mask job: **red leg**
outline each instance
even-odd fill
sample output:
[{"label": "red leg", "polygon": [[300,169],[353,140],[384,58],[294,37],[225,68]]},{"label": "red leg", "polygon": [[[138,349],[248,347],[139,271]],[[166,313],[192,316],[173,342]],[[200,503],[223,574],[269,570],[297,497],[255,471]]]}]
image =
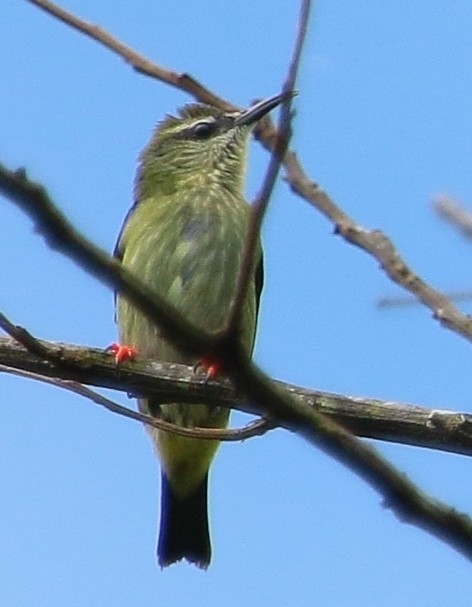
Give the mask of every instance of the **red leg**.
[{"label": "red leg", "polygon": [[194,368],[196,372],[199,368],[203,368],[206,372],[205,381],[216,379],[222,372],[222,366],[220,362],[215,360],[208,357],[204,357],[196,363]]}]

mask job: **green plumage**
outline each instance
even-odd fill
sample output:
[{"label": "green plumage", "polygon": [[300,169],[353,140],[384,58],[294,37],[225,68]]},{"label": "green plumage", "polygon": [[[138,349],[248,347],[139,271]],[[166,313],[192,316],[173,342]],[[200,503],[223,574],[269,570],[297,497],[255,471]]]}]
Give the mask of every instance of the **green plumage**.
[{"label": "green plumage", "polygon": [[[224,327],[234,292],[246,236],[250,209],[243,196],[247,140],[252,126],[260,117],[281,101],[277,96],[243,113],[226,114],[208,105],[190,105],[181,110],[179,117],[169,117],[159,125],[141,157],[136,183],[135,204],[128,215],[117,243],[116,253],[124,265],[198,327],[211,333]],[[157,557],[162,567],[184,558],[203,568],[208,566],[211,556],[207,516],[206,495],[208,470],[218,445],[216,441],[190,439],[149,428],[162,463],[161,524]],[[121,343],[136,347],[141,357],[190,364],[198,361],[163,338],[157,328],[123,298],[117,297],[117,318]],[[139,399],[139,410],[187,427],[226,427],[229,410],[205,405],[161,404],[149,399]],[[243,310],[241,328],[241,343],[250,355],[253,346],[259,295],[262,284],[261,255],[259,251]]]}]

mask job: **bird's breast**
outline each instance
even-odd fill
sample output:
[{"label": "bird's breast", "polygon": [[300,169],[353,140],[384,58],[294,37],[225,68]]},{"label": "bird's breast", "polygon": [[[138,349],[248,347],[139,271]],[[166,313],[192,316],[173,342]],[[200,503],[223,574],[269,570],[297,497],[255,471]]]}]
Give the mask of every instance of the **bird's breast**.
[{"label": "bird's breast", "polygon": [[[215,331],[222,328],[227,319],[227,313],[234,291],[245,241],[249,212],[249,207],[243,199],[230,199],[226,197],[210,196],[205,192],[187,192],[183,199],[172,197],[157,201],[150,200],[138,205],[125,231],[123,263],[170,303],[183,313],[189,320],[204,330]],[[254,302],[254,292],[248,295]]]}]

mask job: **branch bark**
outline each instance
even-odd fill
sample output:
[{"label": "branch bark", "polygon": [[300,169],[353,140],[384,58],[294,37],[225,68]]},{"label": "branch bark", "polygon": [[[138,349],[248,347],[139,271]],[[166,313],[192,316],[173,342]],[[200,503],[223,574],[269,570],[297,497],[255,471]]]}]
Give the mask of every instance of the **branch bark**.
[{"label": "branch bark", "polygon": [[[295,152],[289,150],[284,154],[283,165],[286,171],[285,178],[293,192],[305,200],[320,212],[333,224],[335,233],[341,235],[348,243],[356,245],[378,261],[382,270],[396,283],[409,292],[433,312],[433,317],[444,327],[472,341],[472,319],[459,311],[449,298],[423,281],[405,262],[388,237],[377,229],[367,230],[349,217],[319,185],[308,177]],[[217,95],[194,78],[184,73],[179,74],[158,65],[114,38],[105,30],[86,22],[48,0],[27,0],[27,1],[108,48],[132,65],[139,72],[190,94],[198,101],[211,104],[226,111],[238,111],[238,107]],[[263,122],[255,131],[255,136],[268,151],[273,152],[280,135],[269,118]]]},{"label": "branch bark", "polygon": [[[86,270],[113,288],[118,289],[140,310],[165,330],[170,339],[221,360],[235,386],[263,411],[269,413],[277,423],[299,434],[346,465],[383,495],[386,504],[393,509],[402,520],[415,524],[448,543],[472,561],[472,525],[468,517],[426,495],[378,454],[373,448],[358,440],[348,431],[269,380],[256,366],[251,363],[239,348],[229,347],[227,341],[199,332],[152,293],[137,279],[126,272],[116,262],[78,233],[56,209],[43,189],[27,180],[24,174],[15,173],[0,167],[0,190],[29,213],[39,225],[53,245],[82,266]],[[288,180],[294,192],[306,199],[334,223],[336,232],[343,235],[347,241],[360,247],[375,257],[390,277],[416,295],[423,303],[431,308],[443,325],[472,340],[472,321],[460,313],[447,299],[416,276],[400,257],[390,241],[379,231],[365,231],[336,206],[326,193],[307,177],[293,152],[287,152],[284,157]],[[108,44],[102,30],[90,26],[85,28],[70,14],[45,0],[28,0],[110,48],[128,60],[117,45]],[[176,79],[161,71],[160,80],[187,91],[203,102],[206,91],[198,82],[194,93],[187,85],[188,77],[184,74]],[[277,140],[273,127],[270,136],[262,128],[260,136],[271,151]],[[217,98],[210,102],[221,107],[222,100]]]},{"label": "branch bark", "polygon": [[189,349],[213,356],[222,362],[223,367],[241,393],[278,423],[295,432],[345,465],[383,495],[385,503],[394,510],[402,520],[421,527],[453,547],[472,561],[472,521],[465,515],[430,497],[421,491],[404,475],[388,462],[371,446],[361,442],[337,423],[271,382],[269,378],[249,360],[244,352],[232,342],[199,331],[117,262],[78,232],[55,206],[43,187],[28,180],[24,171],[11,171],[0,165],[0,191],[29,214],[50,243],[88,272],[112,288],[117,289],[151,320],[159,325],[169,338]]},{"label": "branch bark", "polygon": [[[196,375],[192,367],[155,361],[138,360],[122,365],[118,370],[112,356],[99,349],[68,344],[38,340],[43,350],[43,356],[38,356],[28,351],[13,339],[0,337],[0,365],[6,366],[9,370],[0,368],[0,372],[24,371],[41,376],[70,380],[97,387],[114,389],[128,394],[158,397],[163,402],[207,403],[259,415],[264,413],[257,403],[248,402],[227,379],[206,382],[204,375]],[[308,389],[278,381],[273,381],[276,387],[285,391],[306,405],[334,420],[358,436],[472,456],[472,418],[470,414],[376,399],[349,396]],[[224,432],[218,431],[217,437],[221,440],[244,440],[248,436],[226,437]],[[290,425],[271,420],[271,427],[279,426],[290,430]],[[136,413],[134,420],[149,422]]]}]

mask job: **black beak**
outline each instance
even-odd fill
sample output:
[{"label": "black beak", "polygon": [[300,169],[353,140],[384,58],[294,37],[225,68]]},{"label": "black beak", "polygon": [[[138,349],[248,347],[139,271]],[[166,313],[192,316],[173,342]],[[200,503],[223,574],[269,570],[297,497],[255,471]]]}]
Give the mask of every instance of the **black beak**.
[{"label": "black beak", "polygon": [[289,94],[285,93],[286,94],[281,94],[268,98],[257,103],[239,114],[235,119],[233,125],[235,127],[246,126],[253,125],[265,115],[284,101],[290,96],[290,97],[294,95],[294,93]]}]

